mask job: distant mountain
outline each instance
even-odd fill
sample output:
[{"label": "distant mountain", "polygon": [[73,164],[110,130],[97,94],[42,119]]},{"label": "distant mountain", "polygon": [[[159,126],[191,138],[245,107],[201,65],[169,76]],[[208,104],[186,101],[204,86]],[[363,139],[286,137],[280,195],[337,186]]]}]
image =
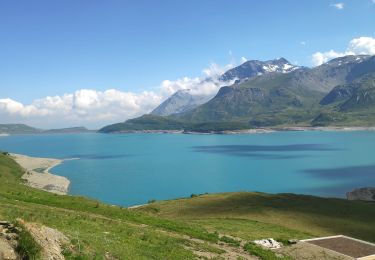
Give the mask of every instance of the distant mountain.
[{"label": "distant mountain", "polygon": [[[260,75],[255,75],[254,66],[249,66],[248,73],[243,67],[234,69],[223,74],[224,79],[243,78],[232,85],[221,88],[215,97],[203,104],[193,109],[166,117],[167,119],[182,122],[186,129],[203,131],[217,127],[235,129],[275,126],[312,125],[375,125],[375,98],[373,84],[373,76],[375,72],[375,56],[355,55],[337,58],[314,68],[296,68],[285,71],[264,72]],[[290,64],[284,59],[279,59],[279,65],[271,64],[282,68],[282,64]],[[137,128],[143,128],[138,123]],[[143,123],[148,124],[146,119]],[[125,123],[124,128],[129,126]]]},{"label": "distant mountain", "polygon": [[0,124],[0,134],[33,134],[42,132],[42,130],[23,124]]},{"label": "distant mountain", "polygon": [[44,130],[43,133],[50,134],[60,134],[77,133],[86,133],[93,132],[84,127],[71,127],[71,128],[53,129],[48,130]]},{"label": "distant mountain", "polygon": [[292,64],[284,58],[275,59],[267,61],[251,60],[245,62],[239,66],[229,70],[223,74],[219,79],[223,81],[227,81],[236,79],[241,80],[247,79],[269,73],[275,73],[273,72],[282,73],[288,73],[300,68],[300,67]]},{"label": "distant mountain", "polygon": [[106,126],[99,130],[99,132],[104,133],[112,133],[129,132],[133,131],[152,130],[183,130],[188,125],[183,122],[172,118],[154,115],[148,114],[150,115],[144,115],[140,117],[133,119],[127,120],[126,122],[114,124]]},{"label": "distant mountain", "polygon": [[179,113],[185,112],[194,108],[208,101],[213,96],[192,95],[190,89],[183,89],[185,90],[180,90],[176,92],[151,112],[151,114],[155,115],[166,116]]},{"label": "distant mountain", "polygon": [[0,134],[47,134],[68,133],[82,133],[93,132],[83,127],[76,127],[57,129],[45,130],[39,129],[23,124],[0,124]]}]

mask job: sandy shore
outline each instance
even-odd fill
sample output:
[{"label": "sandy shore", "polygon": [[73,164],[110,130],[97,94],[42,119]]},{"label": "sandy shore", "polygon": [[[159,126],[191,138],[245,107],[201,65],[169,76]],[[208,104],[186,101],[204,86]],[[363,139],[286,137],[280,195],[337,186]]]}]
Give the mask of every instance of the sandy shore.
[{"label": "sandy shore", "polygon": [[62,160],[49,158],[41,158],[25,156],[26,155],[14,154],[12,153],[11,155],[19,165],[20,164],[27,172],[22,176],[22,179],[26,180],[28,186],[40,189],[54,193],[63,195],[67,194],[70,182],[67,178],[49,173],[50,169],[54,167],[63,162]]}]

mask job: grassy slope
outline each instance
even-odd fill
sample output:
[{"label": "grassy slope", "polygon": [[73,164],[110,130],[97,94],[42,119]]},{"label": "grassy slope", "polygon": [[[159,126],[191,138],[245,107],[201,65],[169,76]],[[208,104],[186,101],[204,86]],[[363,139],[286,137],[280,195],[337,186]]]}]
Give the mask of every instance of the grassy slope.
[{"label": "grassy slope", "polygon": [[141,210],[131,210],[99,203],[97,201],[75,196],[61,196],[38,190],[23,185],[20,180],[23,170],[8,156],[0,154],[0,219],[12,220],[22,217],[25,221],[36,222],[58,229],[68,236],[74,245],[73,255],[69,259],[79,259],[73,257],[78,255],[83,259],[102,259],[107,252],[120,259],[192,259],[194,256],[191,249],[198,250],[203,247],[208,251],[216,252],[219,250],[209,245],[195,244],[184,235],[213,243],[217,242],[218,234],[231,235],[247,240],[271,237],[280,239],[299,238],[337,233],[342,233],[373,241],[375,240],[375,206],[367,203],[323,199],[305,196],[289,195],[270,195],[255,193],[242,193],[207,195],[186,199],[153,203]]},{"label": "grassy slope", "polygon": [[171,235],[167,232],[179,235],[187,235],[209,241],[217,241],[217,235],[209,233],[199,227],[182,223],[149,216],[118,207],[101,204],[96,201],[76,196],[60,196],[30,188],[20,183],[20,177],[24,172],[10,157],[0,154],[0,219],[13,220],[17,218],[22,218],[26,221],[37,222],[58,229],[68,236],[74,242],[76,254],[84,256],[84,259],[102,259],[106,251],[121,259],[189,259],[193,258],[192,252],[184,248],[187,241],[175,235]]},{"label": "grassy slope", "polygon": [[190,199],[184,199],[158,202],[139,209],[157,216],[183,220],[192,223],[198,224],[205,228],[212,229],[248,240],[267,237],[272,237],[281,239],[298,238],[304,238],[312,236],[343,234],[375,242],[375,204],[356,201],[349,201],[342,199],[330,199],[290,194],[281,194],[273,195],[261,193],[242,193],[228,193],[208,195],[203,195]]}]

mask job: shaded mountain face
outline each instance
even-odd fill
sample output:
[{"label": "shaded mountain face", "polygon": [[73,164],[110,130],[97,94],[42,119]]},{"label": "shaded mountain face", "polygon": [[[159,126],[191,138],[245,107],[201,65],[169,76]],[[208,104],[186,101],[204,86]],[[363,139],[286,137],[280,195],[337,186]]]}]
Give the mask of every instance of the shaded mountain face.
[{"label": "shaded mountain face", "polygon": [[275,73],[273,72],[284,73],[288,73],[300,68],[300,67],[291,64],[290,62],[283,58],[272,60],[267,61],[251,60],[245,62],[239,66],[229,70],[223,74],[220,78],[220,80],[225,81],[233,80],[237,79],[241,81],[242,80],[269,73]]},{"label": "shaded mountain face", "polygon": [[354,111],[360,109],[367,108],[371,108],[375,109],[375,72],[367,74],[352,82],[347,84],[337,86],[331,91],[321,100],[320,104],[325,105],[335,105],[341,111]]},{"label": "shaded mountain face", "polygon": [[189,89],[184,90],[180,90],[176,92],[151,112],[152,115],[168,116],[169,115],[185,112],[194,108],[208,101],[213,96],[193,95],[191,94]]}]

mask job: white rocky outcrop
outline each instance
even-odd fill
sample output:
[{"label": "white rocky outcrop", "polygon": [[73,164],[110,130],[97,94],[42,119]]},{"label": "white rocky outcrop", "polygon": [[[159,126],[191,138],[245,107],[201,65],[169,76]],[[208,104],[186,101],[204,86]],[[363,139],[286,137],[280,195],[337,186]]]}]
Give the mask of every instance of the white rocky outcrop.
[{"label": "white rocky outcrop", "polygon": [[361,188],[353,190],[353,191],[345,193],[348,200],[356,200],[371,201],[375,201],[375,187],[364,187],[366,188]]}]

